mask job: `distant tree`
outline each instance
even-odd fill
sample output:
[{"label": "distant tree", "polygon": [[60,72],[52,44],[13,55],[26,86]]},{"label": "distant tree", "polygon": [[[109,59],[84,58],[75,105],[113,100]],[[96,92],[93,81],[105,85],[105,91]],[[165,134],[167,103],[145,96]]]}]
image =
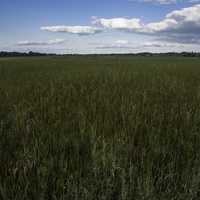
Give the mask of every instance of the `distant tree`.
[{"label": "distant tree", "polygon": [[[118,56],[116,57],[123,56],[135,56],[150,57],[155,56],[153,57],[160,56],[168,56],[191,57],[200,57],[200,53],[196,52],[183,52],[179,53],[175,52],[159,53],[141,52],[142,53],[138,53],[120,54],[93,54],[83,55],[86,56],[92,57],[103,56]],[[1,51],[0,53],[0,57],[25,57],[42,56],[53,56],[57,55],[58,56],[57,54],[53,54],[43,53],[35,52],[31,51],[27,53],[22,52],[11,52]],[[58,55],[61,56],[84,56],[80,54],[61,54],[63,55]]]}]

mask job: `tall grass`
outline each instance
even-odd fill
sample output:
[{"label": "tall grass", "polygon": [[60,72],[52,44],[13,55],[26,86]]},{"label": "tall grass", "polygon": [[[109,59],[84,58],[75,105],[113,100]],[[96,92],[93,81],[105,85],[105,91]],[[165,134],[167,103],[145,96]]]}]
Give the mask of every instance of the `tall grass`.
[{"label": "tall grass", "polygon": [[117,57],[51,57],[47,58],[28,58],[0,59],[0,199],[5,200],[49,199],[96,200],[133,200],[199,199],[200,195],[200,60],[195,58],[147,58]]}]

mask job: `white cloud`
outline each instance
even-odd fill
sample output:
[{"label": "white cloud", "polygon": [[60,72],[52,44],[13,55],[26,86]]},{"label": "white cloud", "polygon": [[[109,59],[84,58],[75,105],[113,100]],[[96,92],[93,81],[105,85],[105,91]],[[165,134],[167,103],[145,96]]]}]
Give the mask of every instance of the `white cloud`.
[{"label": "white cloud", "polygon": [[141,32],[152,33],[160,32],[164,31],[168,31],[172,29],[175,29],[177,27],[178,23],[177,21],[173,19],[168,18],[166,19],[162,20],[164,21],[150,23],[143,27],[143,29],[141,29]]},{"label": "white cloud", "polygon": [[143,44],[140,46],[138,47],[152,48],[152,47],[155,48],[169,48],[180,47],[184,47],[184,45],[177,43],[160,42],[156,42],[152,41],[154,42],[147,42]]},{"label": "white cloud", "polygon": [[165,39],[169,41],[176,41],[182,43],[200,43],[200,4],[179,10],[176,10],[166,15],[165,19],[159,22],[150,23],[145,26],[141,32],[153,34],[161,38],[161,39]]},{"label": "white cloud", "polygon": [[146,26],[148,30],[155,32],[166,32],[164,31],[177,32],[177,30],[180,34],[183,33],[194,33],[195,30],[199,32],[200,32],[200,5],[197,5],[190,7],[179,10],[174,11],[168,14],[167,14],[165,19],[159,22],[153,23],[151,23]]},{"label": "white cloud", "polygon": [[55,40],[43,41],[27,41],[27,40],[25,41],[21,41],[17,43],[17,45],[22,46],[37,46],[50,45],[54,45],[63,43],[66,41],[63,39],[53,39]]},{"label": "white cloud", "polygon": [[106,28],[117,29],[121,29],[129,31],[144,33],[168,32],[173,32],[171,31],[182,33],[194,32],[194,30],[196,30],[200,31],[200,4],[197,5],[179,10],[176,10],[166,15],[165,19],[162,20],[162,21],[145,24],[141,23],[140,19],[115,18],[107,19],[103,18],[99,19],[95,19],[94,24],[98,24]]},{"label": "white cloud", "polygon": [[162,20],[157,22],[153,22],[146,24],[142,23],[140,19],[115,18],[107,19],[104,18],[96,19],[92,22],[95,24],[101,25],[102,27],[107,28],[127,31],[129,32],[131,31],[135,33],[142,34],[152,35],[157,37],[171,41],[175,40],[184,43],[193,43],[197,42],[200,43],[200,4],[196,5],[171,12]]},{"label": "white cloud", "polygon": [[113,18],[109,19],[102,18],[98,19],[94,19],[92,23],[96,25],[100,25],[106,28],[116,29],[123,30],[135,31],[141,29],[142,25],[141,24],[140,19],[134,18],[130,19],[124,18]]},{"label": "white cloud", "polygon": [[66,42],[65,41],[65,39],[55,39],[53,40],[49,40],[48,43],[49,45],[54,44],[58,44]]},{"label": "white cloud", "polygon": [[200,1],[200,0],[189,0],[190,3],[199,3]]},{"label": "white cloud", "polygon": [[178,1],[176,0],[141,0],[139,1],[148,2],[155,3],[158,4],[156,3],[161,4],[170,4],[175,3]]},{"label": "white cloud", "polygon": [[129,43],[129,41],[125,40],[118,40],[114,42],[117,44],[125,45]]},{"label": "white cloud", "polygon": [[41,27],[41,31],[42,30],[53,32],[57,32],[70,33],[81,35],[86,35],[98,33],[102,31],[101,29],[95,27],[89,26],[43,26],[45,27]]},{"label": "white cloud", "polygon": [[133,1],[142,2],[150,3],[157,4],[166,5],[178,3],[185,2],[192,3],[196,3],[200,2],[200,0],[128,0],[131,1],[135,2]]},{"label": "white cloud", "polygon": [[97,49],[133,49],[133,47],[131,46],[120,45],[112,44],[104,44],[106,45],[101,45],[94,47]]},{"label": "white cloud", "polygon": [[[200,43],[200,4],[178,10],[173,11],[167,14],[163,20],[155,22],[146,23],[146,24],[141,21],[141,19],[135,18],[121,18],[123,17],[115,18],[98,18],[95,16],[92,17],[92,24],[95,26],[51,26],[41,27],[41,30],[44,30],[52,32],[63,32],[76,34],[81,35],[88,35],[97,33],[102,32],[106,30],[119,30],[141,34],[152,36],[156,37],[158,41],[159,40],[170,42],[187,43]],[[116,45],[121,46],[123,42],[117,44],[116,42],[115,47]]]},{"label": "white cloud", "polygon": [[178,1],[176,0],[157,0],[155,1],[161,4],[167,4],[176,3]]},{"label": "white cloud", "polygon": [[104,44],[100,44],[96,46],[96,49],[133,49],[131,50],[139,49],[143,51],[148,51],[152,49],[163,49],[178,48],[182,48],[186,46],[178,43],[162,42],[158,41],[154,41],[146,42],[140,44],[136,44],[128,42],[128,41],[125,43],[118,42],[118,41],[122,41],[124,40],[119,40],[112,43]]},{"label": "white cloud", "polygon": [[99,44],[97,43],[93,45],[97,45],[96,48],[97,49],[132,49],[133,47],[129,41],[127,40],[119,39],[121,40],[117,40],[111,43]]}]

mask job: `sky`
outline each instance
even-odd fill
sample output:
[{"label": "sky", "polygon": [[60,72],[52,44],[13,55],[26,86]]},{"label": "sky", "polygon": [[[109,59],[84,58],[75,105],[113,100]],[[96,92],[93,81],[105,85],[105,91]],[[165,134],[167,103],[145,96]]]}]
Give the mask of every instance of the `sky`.
[{"label": "sky", "polygon": [[200,0],[0,0],[0,51],[16,51],[25,52],[32,51],[63,54],[74,53],[84,54],[97,53],[127,53],[148,52],[191,51],[200,52]]}]

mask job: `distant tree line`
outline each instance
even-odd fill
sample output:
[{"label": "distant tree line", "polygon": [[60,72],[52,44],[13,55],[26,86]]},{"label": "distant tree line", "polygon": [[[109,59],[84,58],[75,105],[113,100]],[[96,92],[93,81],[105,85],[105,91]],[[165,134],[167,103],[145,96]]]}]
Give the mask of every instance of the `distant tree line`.
[{"label": "distant tree line", "polygon": [[50,54],[35,52],[29,51],[31,52],[26,53],[22,52],[24,53],[20,52],[12,52],[0,51],[0,57],[21,57],[36,56],[48,56],[57,55],[55,54]]},{"label": "distant tree line", "polygon": [[168,56],[179,57],[200,57],[200,52],[180,52],[182,53],[175,52],[159,53],[143,52],[139,53],[135,53],[125,54],[93,54],[91,55],[90,53],[90,56],[97,56],[101,55],[108,56],[136,56],[140,57],[138,56],[145,57],[157,57],[155,56],[160,57],[165,56],[170,57]]},{"label": "distant tree line", "polygon": [[145,52],[138,53],[122,54],[87,54],[58,54],[60,55],[54,54],[45,53],[33,52],[31,51],[27,53],[23,52],[12,52],[0,51],[0,57],[22,57],[39,56],[75,56],[139,56],[146,57],[167,56],[184,57],[200,57],[200,53],[198,52],[183,52],[179,53],[175,52],[159,53],[155,53]]}]

